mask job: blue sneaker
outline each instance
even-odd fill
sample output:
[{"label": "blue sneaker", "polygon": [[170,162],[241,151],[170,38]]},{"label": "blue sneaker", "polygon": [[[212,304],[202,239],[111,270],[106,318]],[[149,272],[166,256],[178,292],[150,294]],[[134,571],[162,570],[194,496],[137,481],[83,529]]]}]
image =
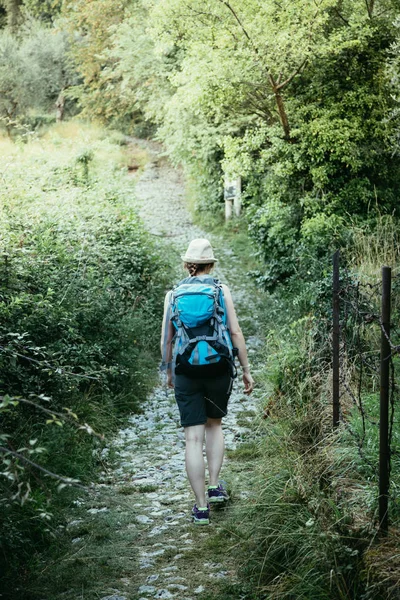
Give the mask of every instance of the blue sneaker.
[{"label": "blue sneaker", "polygon": [[210,521],[210,508],[208,503],[207,507],[201,508],[197,507],[197,504],[195,504],[192,510],[192,517],[195,524],[202,525],[208,525]]},{"label": "blue sneaker", "polygon": [[218,486],[209,486],[207,491],[208,499],[208,503],[223,503],[229,501],[229,496],[222,482],[220,482]]}]

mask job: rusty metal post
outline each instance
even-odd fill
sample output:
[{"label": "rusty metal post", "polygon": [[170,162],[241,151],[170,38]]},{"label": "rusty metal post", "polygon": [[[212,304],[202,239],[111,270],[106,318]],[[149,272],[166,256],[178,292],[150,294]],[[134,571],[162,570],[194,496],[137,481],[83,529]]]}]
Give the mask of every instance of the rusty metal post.
[{"label": "rusty metal post", "polygon": [[340,321],[339,312],[340,308],[339,301],[340,286],[339,273],[339,260],[340,254],[338,249],[333,256],[333,374],[332,385],[333,407],[333,428],[337,427],[339,424],[339,355],[340,333]]},{"label": "rusty metal post", "polygon": [[381,314],[382,325],[381,340],[380,371],[380,434],[379,457],[379,529],[382,534],[386,535],[388,531],[388,509],[389,487],[389,406],[390,364],[391,349],[389,344],[391,309],[391,268],[384,266],[382,269],[382,291]]}]

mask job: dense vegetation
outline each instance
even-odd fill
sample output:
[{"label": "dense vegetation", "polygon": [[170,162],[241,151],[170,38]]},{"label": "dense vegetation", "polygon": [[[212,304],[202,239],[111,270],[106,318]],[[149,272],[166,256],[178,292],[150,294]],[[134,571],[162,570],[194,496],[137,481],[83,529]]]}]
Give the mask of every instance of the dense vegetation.
[{"label": "dense vegetation", "polygon": [[74,480],[85,486],[96,477],[102,445],[124,415],[137,408],[154,382],[154,369],[162,295],[168,270],[141,226],[129,202],[133,186],[125,174],[126,160],[119,144],[121,136],[102,138],[101,131],[82,125],[64,125],[52,129],[48,135],[26,145],[3,141],[0,148],[3,159],[0,221],[2,246],[0,273],[1,406],[2,416],[1,446],[3,446],[1,491],[2,507],[2,538],[1,569],[3,573],[11,569],[21,573],[34,548],[51,539],[57,521],[51,518],[70,497],[69,481]]},{"label": "dense vegetation", "polygon": [[[266,293],[268,353],[268,383],[274,389],[267,409],[270,444],[259,454],[258,467],[274,474],[267,486],[260,479],[259,500],[250,516],[254,529],[244,545],[249,560],[245,576],[268,598],[389,598],[394,593],[398,567],[393,560],[393,545],[399,520],[396,496],[399,484],[395,466],[392,471],[393,538],[371,547],[376,522],[376,474],[360,457],[357,445],[360,417],[347,397],[352,436],[344,431],[333,439],[329,428],[330,318],[331,253],[341,247],[348,288],[359,280],[375,284],[381,263],[399,264],[398,202],[400,174],[400,75],[399,6],[398,0],[288,0],[276,1],[172,0],[47,0],[2,0],[0,10],[0,120],[10,141],[4,142],[4,195],[2,211],[1,308],[2,363],[1,393],[10,397],[5,406],[5,443],[34,457],[39,447],[48,448],[40,463],[68,477],[89,477],[88,452],[70,456],[68,465],[51,451],[55,444],[69,444],[77,426],[71,413],[60,434],[56,425],[43,426],[35,406],[9,403],[17,396],[62,411],[65,406],[102,433],[105,422],[90,406],[112,407],[115,416],[130,405],[127,399],[141,397],[143,342],[155,333],[142,328],[159,295],[159,261],[131,211],[123,199],[126,183],[113,167],[101,175],[96,162],[107,141],[99,141],[65,152],[65,142],[57,138],[24,152],[24,144],[44,124],[76,114],[130,134],[157,136],[164,144],[172,161],[183,166],[198,217],[208,227],[222,225],[224,177],[242,176],[245,212],[242,220],[259,260],[250,274]],[[5,467],[16,487],[14,501],[29,496],[29,471],[12,462]],[[372,373],[358,391],[374,422],[377,379]],[[11,549],[22,548],[27,534],[16,516],[7,535]],[[43,510],[54,489],[38,486],[26,511]],[[351,389],[356,388],[359,374],[350,342],[346,370]],[[376,429],[370,427],[363,442],[372,461],[377,451]],[[365,341],[376,359],[378,334],[376,330]],[[393,429],[394,462],[398,467],[398,422]],[[84,438],[80,446],[92,446],[94,438]],[[19,512],[6,496],[7,510]],[[81,302],[89,294],[96,302]],[[245,519],[242,535],[251,526]],[[376,311],[378,296],[370,299]]]}]

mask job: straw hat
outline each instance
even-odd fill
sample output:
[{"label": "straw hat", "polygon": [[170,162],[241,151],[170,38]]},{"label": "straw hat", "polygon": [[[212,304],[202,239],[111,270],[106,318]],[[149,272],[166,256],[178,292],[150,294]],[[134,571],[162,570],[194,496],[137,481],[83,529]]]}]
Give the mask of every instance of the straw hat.
[{"label": "straw hat", "polygon": [[185,255],[180,258],[187,263],[204,264],[217,262],[217,260],[213,254],[213,250],[210,243],[207,239],[195,239],[190,242]]}]

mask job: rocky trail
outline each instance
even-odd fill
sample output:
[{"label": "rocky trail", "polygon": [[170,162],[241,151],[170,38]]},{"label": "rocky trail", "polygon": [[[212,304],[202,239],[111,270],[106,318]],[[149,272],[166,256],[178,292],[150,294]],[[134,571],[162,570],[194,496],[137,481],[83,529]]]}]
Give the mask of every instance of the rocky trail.
[{"label": "rocky trail", "polygon": [[[86,577],[94,577],[91,595],[86,592],[79,597],[87,599],[116,600],[147,600],[151,598],[189,600],[216,597],[221,582],[229,584],[234,591],[237,579],[234,561],[220,554],[221,534],[229,517],[229,508],[212,511],[211,524],[205,527],[194,526],[189,518],[194,499],[185,475],[184,458],[184,436],[172,390],[168,390],[161,379],[144,405],[142,414],[131,415],[127,427],[121,430],[110,446],[103,451],[104,469],[101,482],[90,495],[76,501],[76,517],[68,524],[72,549],[67,568],[74,569],[80,561],[86,561]],[[246,322],[251,322],[250,332],[256,331],[256,293],[249,293],[248,284],[240,270],[240,259],[215,236],[211,236],[194,225],[184,203],[185,191],[182,175],[168,164],[156,144],[137,141],[149,156],[149,161],[137,181],[135,191],[137,209],[148,232],[166,241],[172,254],[176,253],[177,279],[182,276],[180,255],[191,238],[210,237],[220,261],[216,270],[217,276],[230,285],[240,320],[246,332]],[[249,426],[257,412],[257,393],[248,399],[243,395],[241,382],[236,380],[230,402],[228,415],[224,420],[224,430],[228,457],[221,476],[228,481],[234,503],[244,503],[250,493],[243,464],[233,458],[235,450],[249,438]],[[261,341],[254,335],[247,335],[250,361]],[[77,598],[68,592],[58,598]],[[241,597],[232,590],[231,599],[237,600]],[[112,470],[108,464],[118,465]]]}]

